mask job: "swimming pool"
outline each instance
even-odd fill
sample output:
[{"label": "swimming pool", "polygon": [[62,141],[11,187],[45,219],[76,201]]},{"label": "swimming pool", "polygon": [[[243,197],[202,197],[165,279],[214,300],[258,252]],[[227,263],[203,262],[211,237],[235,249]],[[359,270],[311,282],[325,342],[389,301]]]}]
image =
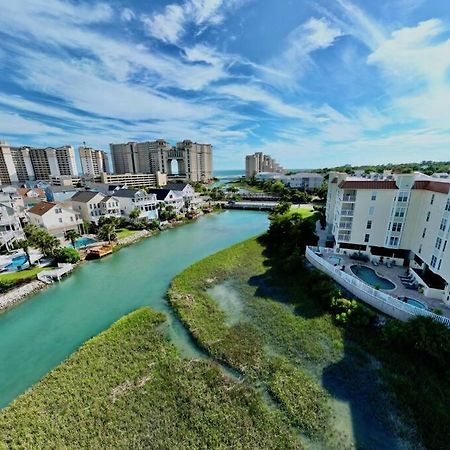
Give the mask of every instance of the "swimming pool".
[{"label": "swimming pool", "polygon": [[389,280],[385,278],[381,277],[372,269],[366,266],[358,265],[352,265],[350,268],[354,275],[361,279],[361,280],[374,287],[384,290],[391,290],[395,288],[395,284]]},{"label": "swimming pool", "polygon": [[328,258],[328,260],[329,262],[334,265],[340,265],[342,262],[342,258],[334,255],[333,255]]},{"label": "swimming pool", "polygon": [[18,268],[28,264],[26,255],[25,256],[24,254],[13,257],[12,261],[6,267],[6,269],[10,271],[14,271],[18,269]]},{"label": "swimming pool", "polygon": [[406,297],[404,298],[406,302],[407,303],[414,306],[418,308],[427,310],[428,308],[425,304],[413,298]]},{"label": "swimming pool", "polygon": [[[97,240],[92,238],[86,237],[81,237],[81,238],[75,241],[75,248],[80,248],[85,247],[89,245],[97,242]],[[68,245],[71,246],[72,246],[72,244]]]}]

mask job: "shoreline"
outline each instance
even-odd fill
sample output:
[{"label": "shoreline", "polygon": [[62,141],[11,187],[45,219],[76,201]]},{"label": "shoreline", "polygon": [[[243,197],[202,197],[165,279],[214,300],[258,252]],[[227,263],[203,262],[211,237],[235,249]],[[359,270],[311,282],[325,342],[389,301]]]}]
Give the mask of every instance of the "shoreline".
[{"label": "shoreline", "polygon": [[[1,295],[0,296],[0,314],[6,313],[12,308],[25,301],[32,296],[51,286],[36,279],[9,290]],[[120,251],[123,248],[136,243],[142,240],[159,234],[160,230],[153,231],[145,230],[138,230],[132,235],[119,240],[114,248],[113,253]],[[165,230],[169,230],[188,223],[192,222],[206,214],[200,213],[198,217],[194,219],[189,219],[170,224]],[[83,259],[74,265],[74,270],[75,270],[87,261]]]}]

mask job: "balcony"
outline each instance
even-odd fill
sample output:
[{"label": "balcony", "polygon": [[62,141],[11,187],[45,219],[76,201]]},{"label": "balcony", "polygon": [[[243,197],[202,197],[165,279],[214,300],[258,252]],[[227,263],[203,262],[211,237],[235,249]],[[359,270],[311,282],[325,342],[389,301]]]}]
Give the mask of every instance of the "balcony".
[{"label": "balcony", "polygon": [[343,235],[338,235],[337,241],[340,242],[349,242],[350,240],[350,234],[345,234]]},{"label": "balcony", "polygon": [[352,226],[352,222],[342,222],[339,224],[339,228],[342,229],[351,230]]},{"label": "balcony", "polygon": [[353,216],[354,214],[354,210],[352,209],[342,209],[340,214],[343,216]]},{"label": "balcony", "polygon": [[356,196],[354,195],[343,195],[342,200],[344,202],[355,202],[356,200]]}]

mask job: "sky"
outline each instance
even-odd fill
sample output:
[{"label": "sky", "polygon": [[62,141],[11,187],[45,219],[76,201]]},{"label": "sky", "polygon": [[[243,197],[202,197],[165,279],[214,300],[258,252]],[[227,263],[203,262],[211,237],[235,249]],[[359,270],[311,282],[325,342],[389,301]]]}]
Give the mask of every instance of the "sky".
[{"label": "sky", "polygon": [[215,170],[243,168],[245,154],[263,150],[288,168],[329,167],[335,165],[441,160],[450,160],[450,3],[446,0],[143,0],[125,1],[2,0],[0,6],[0,138],[14,145],[57,146],[86,144],[109,151],[109,143],[165,138],[173,144],[185,138],[214,145]]}]

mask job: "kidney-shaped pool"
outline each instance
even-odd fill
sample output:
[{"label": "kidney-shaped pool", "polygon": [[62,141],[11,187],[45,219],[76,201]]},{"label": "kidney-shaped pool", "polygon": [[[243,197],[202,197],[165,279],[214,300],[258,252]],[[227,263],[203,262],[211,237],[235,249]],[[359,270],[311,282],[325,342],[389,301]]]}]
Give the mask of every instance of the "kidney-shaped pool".
[{"label": "kidney-shaped pool", "polygon": [[356,276],[366,283],[376,288],[383,290],[391,290],[396,287],[394,283],[389,280],[378,275],[374,270],[369,267],[360,265],[352,265],[350,268],[354,275]]}]

